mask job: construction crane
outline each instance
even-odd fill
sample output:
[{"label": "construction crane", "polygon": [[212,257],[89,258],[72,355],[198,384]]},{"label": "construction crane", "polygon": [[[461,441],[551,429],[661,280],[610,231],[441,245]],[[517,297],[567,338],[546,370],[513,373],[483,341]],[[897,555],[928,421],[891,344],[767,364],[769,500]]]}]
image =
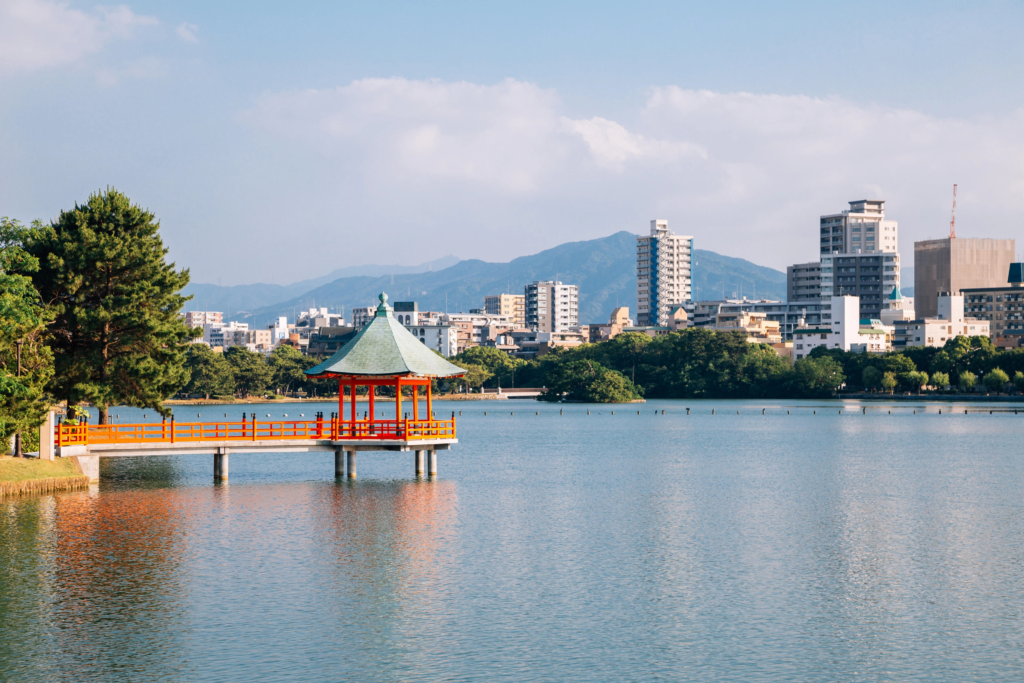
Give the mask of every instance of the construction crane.
[{"label": "construction crane", "polygon": [[955,225],[956,198],[957,188],[957,184],[953,184],[953,193],[952,214],[950,226],[950,239],[956,238]]}]

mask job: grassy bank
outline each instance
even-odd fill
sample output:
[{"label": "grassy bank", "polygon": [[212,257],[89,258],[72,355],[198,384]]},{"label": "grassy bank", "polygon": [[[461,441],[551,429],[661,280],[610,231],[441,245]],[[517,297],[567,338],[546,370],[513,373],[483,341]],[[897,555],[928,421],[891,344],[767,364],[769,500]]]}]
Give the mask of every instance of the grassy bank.
[{"label": "grassy bank", "polygon": [[79,488],[88,486],[89,478],[81,474],[70,459],[59,458],[52,461],[4,456],[0,456],[0,496],[6,495],[32,493],[41,493]]}]

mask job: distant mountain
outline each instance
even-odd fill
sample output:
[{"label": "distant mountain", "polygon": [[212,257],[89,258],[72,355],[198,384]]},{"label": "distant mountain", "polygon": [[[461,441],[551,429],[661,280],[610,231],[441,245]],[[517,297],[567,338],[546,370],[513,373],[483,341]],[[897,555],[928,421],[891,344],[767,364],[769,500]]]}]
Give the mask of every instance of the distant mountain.
[{"label": "distant mountain", "polygon": [[[413,266],[385,265],[364,265],[341,268],[323,276],[286,285],[262,284],[227,286],[199,283],[190,283],[183,292],[194,297],[186,306],[186,310],[203,310],[222,311],[228,319],[242,319],[256,309],[291,300],[327,283],[346,277],[361,276],[379,277],[385,275],[427,272],[433,270],[442,270],[458,263],[459,259],[451,254],[437,260]],[[319,305],[341,306],[339,302],[324,302]]]},{"label": "distant mountain", "polygon": [[[381,291],[388,292],[391,301],[417,301],[421,310],[457,312],[482,307],[485,295],[507,292],[520,293],[525,285],[535,280],[555,279],[580,286],[580,322],[606,322],[616,305],[628,306],[634,318],[636,313],[636,235],[624,231],[599,239],[569,243],[504,263],[491,263],[478,260],[461,261],[445,269],[426,272],[376,276],[343,277],[282,301],[250,309],[251,314],[234,317],[261,327],[277,316],[293,318],[294,312],[317,305],[344,306],[347,314],[352,307],[373,305]],[[727,296],[742,295],[785,299],[785,273],[700,249],[694,251],[694,293],[697,298],[719,298],[723,290]]]}]

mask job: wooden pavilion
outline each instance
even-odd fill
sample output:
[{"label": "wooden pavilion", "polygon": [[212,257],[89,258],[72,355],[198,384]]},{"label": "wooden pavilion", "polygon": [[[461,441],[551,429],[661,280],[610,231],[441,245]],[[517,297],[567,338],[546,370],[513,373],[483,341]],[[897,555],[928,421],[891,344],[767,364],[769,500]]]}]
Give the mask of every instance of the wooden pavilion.
[{"label": "wooden pavilion", "polygon": [[[424,446],[416,454],[416,473],[423,474],[423,451],[429,452],[429,474],[436,474],[436,449],[429,446],[438,443],[451,444],[456,442],[454,415],[451,420],[435,420],[432,402],[432,379],[463,376],[465,371],[434,352],[395,319],[385,293],[380,293],[380,302],[373,320],[331,358],[304,372],[310,378],[337,378],[339,386],[339,410],[331,421],[332,439],[337,442],[359,444],[358,448],[348,446],[348,475],[355,477],[355,450],[395,450],[395,446]],[[375,398],[378,387],[392,387],[394,391],[394,419],[388,419],[378,414]],[[361,418],[356,398],[359,386],[368,389],[368,405]],[[420,388],[424,388],[425,414],[420,413]],[[402,389],[412,389],[411,401],[403,402]],[[341,475],[340,452],[336,460],[336,474]],[[349,407],[345,406],[345,388],[348,389]]]}]

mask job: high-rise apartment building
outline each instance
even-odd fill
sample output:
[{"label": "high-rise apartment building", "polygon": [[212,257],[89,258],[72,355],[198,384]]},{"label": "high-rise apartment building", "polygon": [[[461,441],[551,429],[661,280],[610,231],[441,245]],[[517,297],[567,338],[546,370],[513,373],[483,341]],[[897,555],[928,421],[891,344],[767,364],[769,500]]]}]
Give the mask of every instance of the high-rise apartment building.
[{"label": "high-rise apartment building", "polygon": [[637,304],[638,326],[668,326],[670,309],[692,300],[692,259],[693,237],[677,235],[669,231],[667,219],[651,220],[649,236],[637,236]]},{"label": "high-rise apartment building", "polygon": [[898,222],[885,219],[884,200],[859,200],[849,202],[850,209],[837,214],[820,216],[820,255],[875,252],[898,252]]},{"label": "high-rise apartment building", "polygon": [[787,268],[787,293],[789,301],[828,301],[833,297],[851,296],[858,298],[861,318],[879,318],[885,298],[900,284],[900,259],[898,251],[898,222],[885,219],[884,200],[866,200],[849,201],[850,208],[840,213],[819,216],[820,262],[796,264]]},{"label": "high-rise apartment building", "polygon": [[518,327],[524,327],[526,324],[526,317],[525,312],[526,306],[525,295],[507,294],[501,294],[499,295],[490,295],[485,297],[485,305],[484,312],[490,315],[499,315],[507,317],[512,323]]},{"label": "high-rise apartment building", "polygon": [[900,257],[898,253],[875,252],[871,253],[845,253],[821,257],[821,299],[826,300],[831,297],[849,296],[858,297],[862,318],[879,318],[885,298],[900,284]]},{"label": "high-rise apartment building", "polygon": [[1014,261],[1015,249],[1015,239],[944,238],[915,242],[914,298],[916,302],[915,311],[918,318],[929,318],[937,316],[937,304],[939,293],[945,292],[956,294],[966,289],[994,288],[1004,286],[1010,265]]},{"label": "high-rise apartment building", "polygon": [[579,308],[578,293],[578,285],[566,285],[559,281],[536,281],[525,287],[525,320],[527,326],[539,332],[565,332],[579,324],[578,313]]},{"label": "high-rise apartment building", "polygon": [[787,267],[787,301],[818,301],[821,295],[821,261],[793,265]]}]

